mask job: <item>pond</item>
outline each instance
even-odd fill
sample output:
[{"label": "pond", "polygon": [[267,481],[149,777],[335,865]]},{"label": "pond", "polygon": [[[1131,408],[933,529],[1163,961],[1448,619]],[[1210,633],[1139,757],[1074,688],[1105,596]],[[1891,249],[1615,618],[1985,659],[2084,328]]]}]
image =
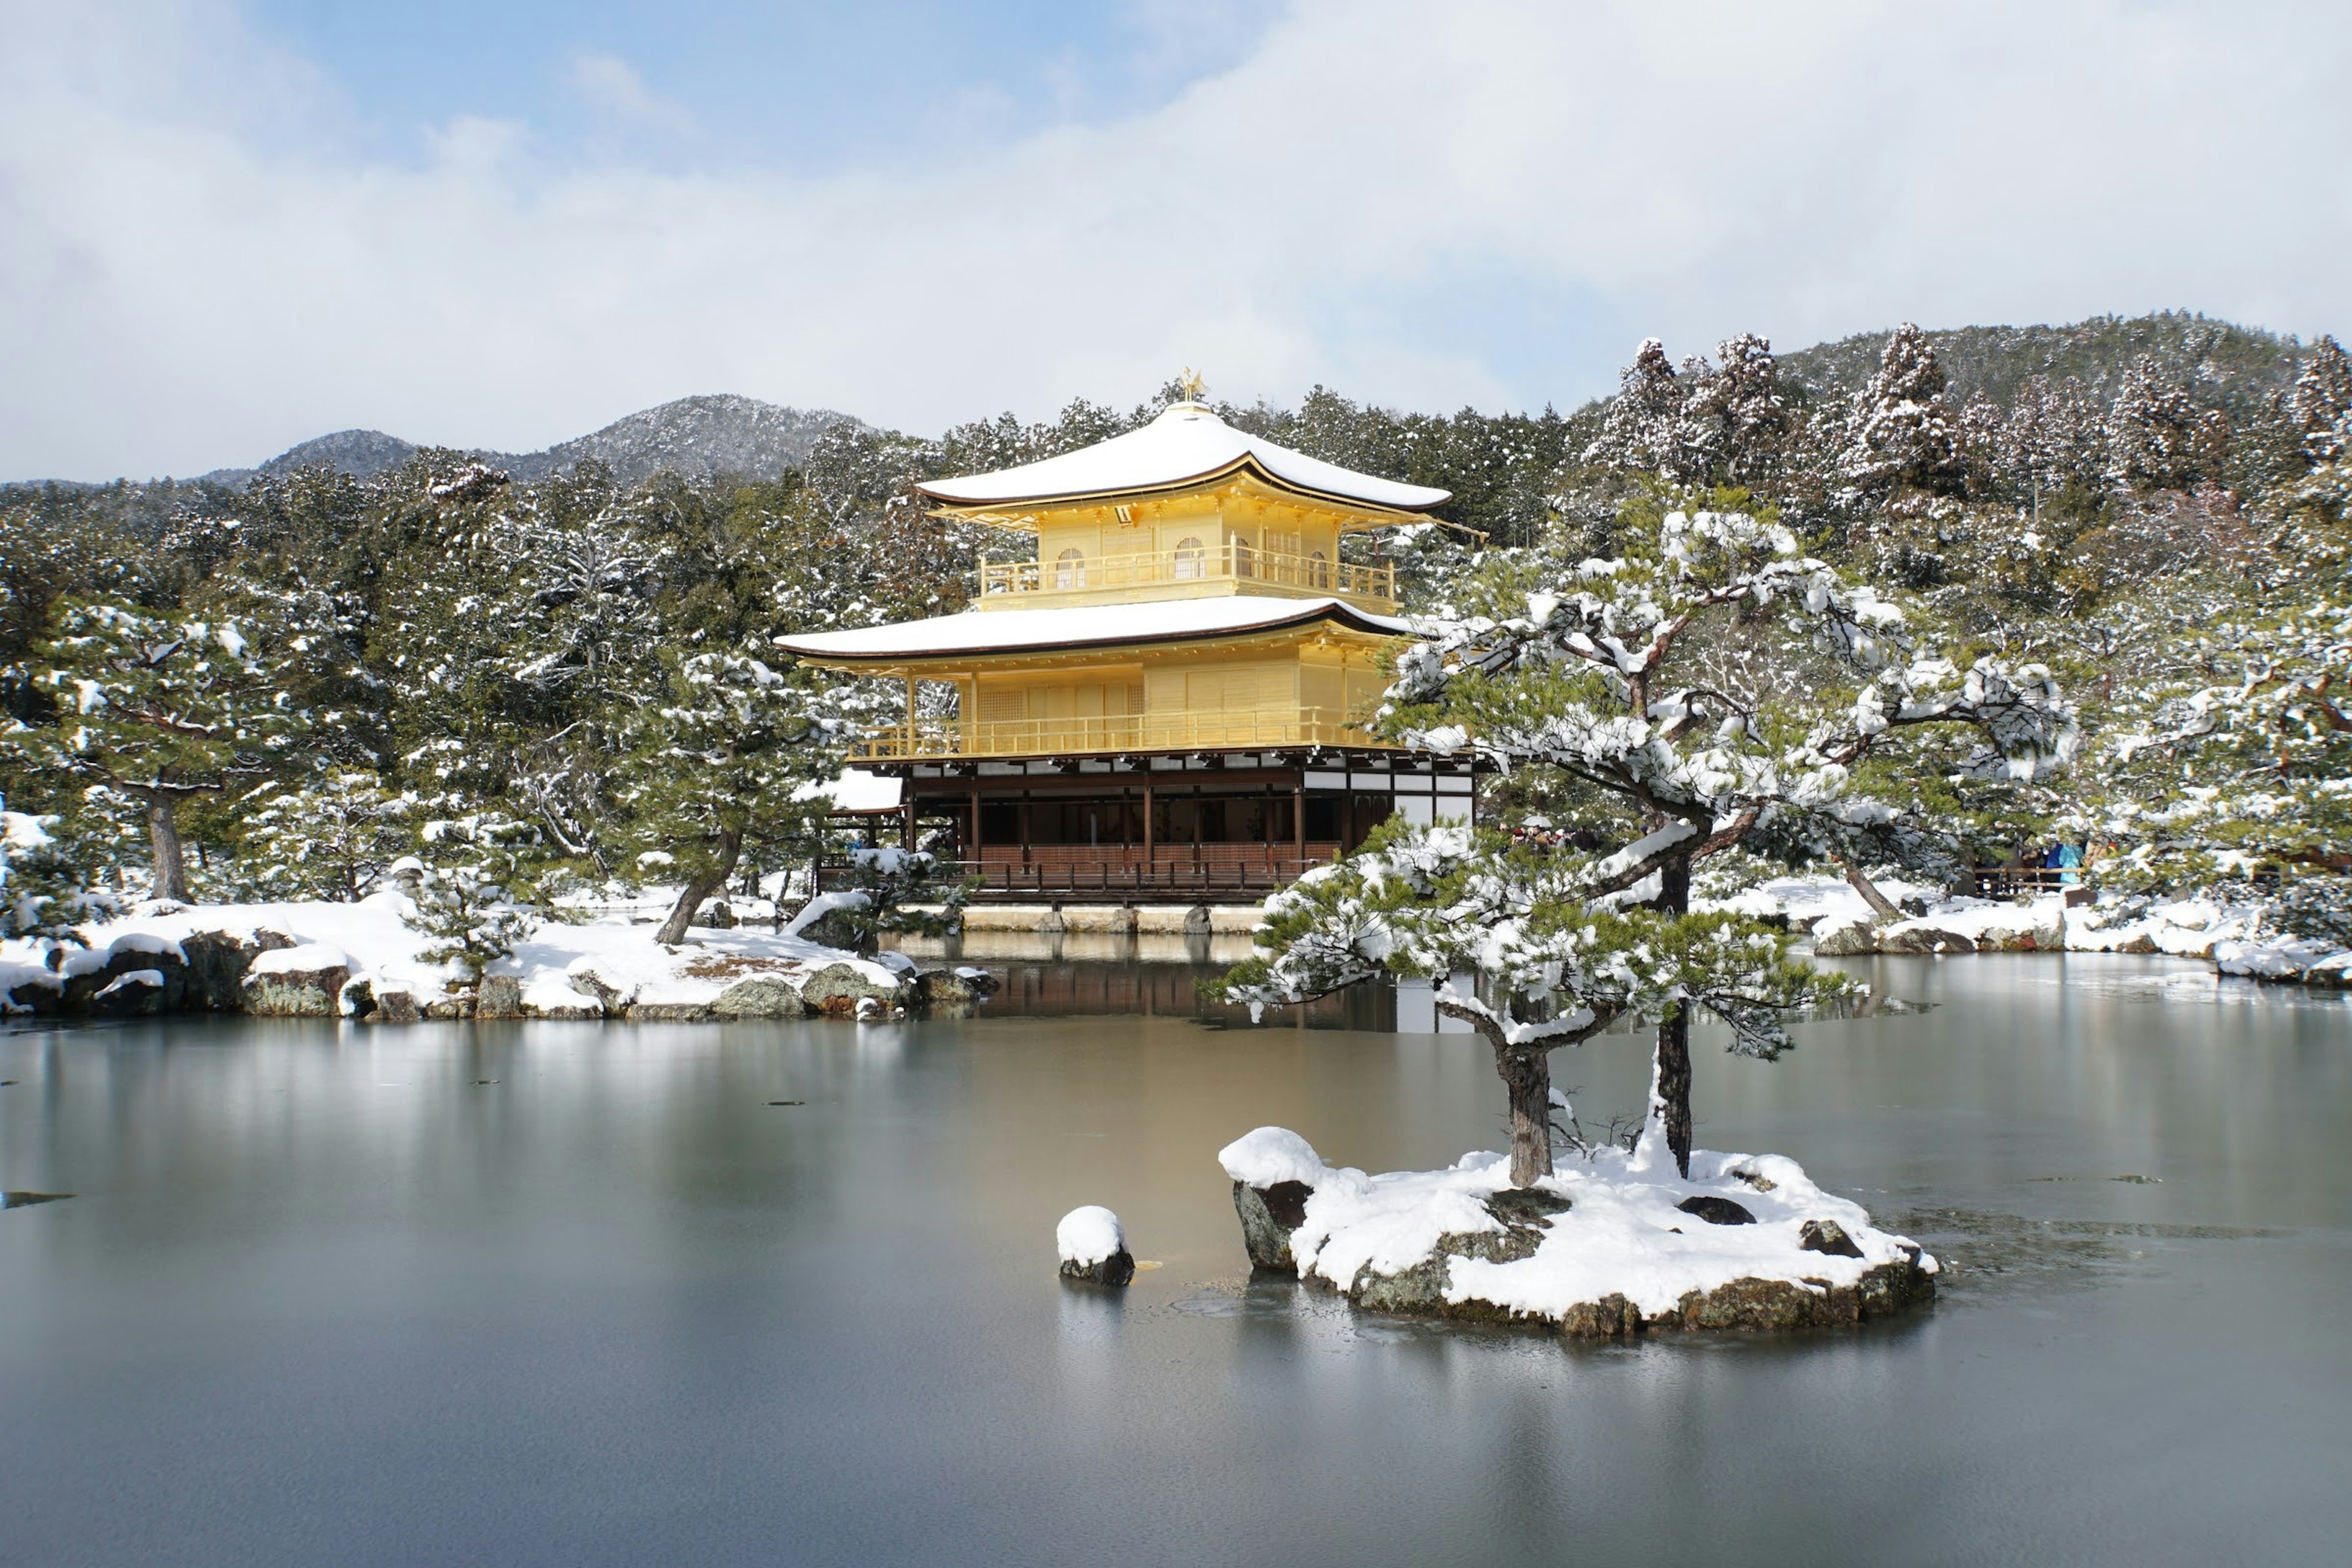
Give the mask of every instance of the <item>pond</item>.
[{"label": "pond", "polygon": [[[1772,1065],[1699,1052],[1700,1143],[1786,1153],[1946,1258],[1951,1271],[1933,1309],[1857,1332],[1580,1347],[1535,1333],[1356,1318],[1332,1299],[1249,1278],[1216,1149],[1255,1124],[1294,1126],[1331,1159],[1376,1170],[1444,1162],[1500,1139],[1499,1086],[1475,1040],[1392,1030],[1393,1001],[1255,1030],[1194,1016],[1188,965],[1027,956],[980,1017],[898,1025],[356,1026],[194,1020],[0,1035],[0,1187],[75,1195],[0,1212],[0,1562],[52,1564],[1286,1562],[2191,1562],[2336,1558],[2352,1524],[2352,1338],[2343,1328],[2352,1258],[2352,1008],[2160,960],[2024,957],[1858,961],[1921,1011],[1801,1024],[1795,1053]],[[1063,1288],[1054,1276],[1054,1222],[1082,1202],[1117,1208],[1147,1269],[1122,1298]],[[1555,1058],[1589,1121],[1638,1104],[1646,1075],[1640,1041],[1620,1035]]]}]

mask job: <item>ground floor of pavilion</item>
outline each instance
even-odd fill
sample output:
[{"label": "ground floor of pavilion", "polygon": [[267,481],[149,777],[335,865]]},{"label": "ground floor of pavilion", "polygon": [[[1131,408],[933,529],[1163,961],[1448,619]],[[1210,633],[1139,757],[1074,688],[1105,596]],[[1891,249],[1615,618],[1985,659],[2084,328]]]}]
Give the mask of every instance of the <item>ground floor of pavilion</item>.
[{"label": "ground floor of pavilion", "polygon": [[980,879],[979,900],[1192,902],[1259,897],[1357,847],[1375,827],[1399,814],[1410,821],[1471,820],[1475,811],[1473,762],[1379,748],[1290,752],[1214,752],[1110,756],[1007,758],[866,763],[901,780],[900,809],[886,829],[903,843],[929,845]]}]

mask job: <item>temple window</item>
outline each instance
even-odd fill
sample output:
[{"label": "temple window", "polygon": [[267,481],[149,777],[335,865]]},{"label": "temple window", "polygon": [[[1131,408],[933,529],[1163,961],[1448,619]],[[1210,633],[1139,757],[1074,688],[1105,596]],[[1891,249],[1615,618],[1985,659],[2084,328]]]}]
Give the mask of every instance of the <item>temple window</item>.
[{"label": "temple window", "polygon": [[1233,542],[1234,574],[1239,577],[1251,577],[1255,575],[1255,553],[1250,541],[1244,537],[1235,536]]},{"label": "temple window", "polygon": [[1173,552],[1171,576],[1179,580],[1191,580],[1205,576],[1205,547],[1200,537],[1187,537],[1179,542]]},{"label": "temple window", "polygon": [[1331,585],[1331,576],[1328,559],[1323,552],[1316,551],[1309,557],[1309,574],[1312,586],[1318,589],[1328,589]]},{"label": "temple window", "polygon": [[1055,574],[1055,586],[1061,589],[1080,588],[1086,586],[1086,572],[1083,552],[1076,548],[1064,550],[1056,559]]}]

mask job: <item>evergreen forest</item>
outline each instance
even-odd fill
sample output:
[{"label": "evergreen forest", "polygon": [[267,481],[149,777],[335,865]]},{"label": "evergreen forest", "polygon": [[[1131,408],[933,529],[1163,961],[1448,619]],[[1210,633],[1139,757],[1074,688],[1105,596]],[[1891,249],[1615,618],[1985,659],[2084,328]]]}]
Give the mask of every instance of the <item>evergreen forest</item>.
[{"label": "evergreen forest", "polygon": [[[404,858],[530,903],[572,889],[684,884],[701,892],[805,858],[818,823],[803,785],[835,773],[873,695],[775,657],[776,635],[951,613],[964,605],[978,555],[1007,543],[925,513],[916,481],[1039,459],[1137,426],[1174,395],[1125,410],[1077,401],[1047,424],[999,416],[927,437],[835,422],[783,472],[622,479],[593,458],[529,479],[464,452],[427,449],[364,477],[323,465],[218,481],[14,486],[0,491],[0,796],[46,825],[47,842],[10,881],[12,929],[26,932],[126,897],[210,901],[362,898]],[[2306,343],[2183,313],[2032,329],[1896,330],[1782,355],[1749,334],[1696,352],[1643,343],[1614,395],[1568,413],[1399,413],[1318,386],[1292,406],[1219,405],[1226,420],[1318,458],[1454,492],[1439,522],[1360,542],[1399,562],[1408,610],[1439,606],[1467,568],[1512,560],[1610,561],[1675,508],[1758,516],[1843,574],[1903,600],[1912,626],[1957,669],[1985,658],[2046,672],[2080,722],[2070,767],[1989,779],[1965,749],[1927,750],[1870,776],[1871,822],[1753,835],[1739,852],[1928,872],[1946,881],[2059,838],[2093,847],[2102,886],[2133,894],[2260,884],[2293,928],[2342,942],[2352,724],[2340,681],[2352,643],[2352,361],[2331,337]],[[1575,779],[1533,772],[1502,781],[1495,804],[1514,821],[1568,828],[1599,817]]]}]

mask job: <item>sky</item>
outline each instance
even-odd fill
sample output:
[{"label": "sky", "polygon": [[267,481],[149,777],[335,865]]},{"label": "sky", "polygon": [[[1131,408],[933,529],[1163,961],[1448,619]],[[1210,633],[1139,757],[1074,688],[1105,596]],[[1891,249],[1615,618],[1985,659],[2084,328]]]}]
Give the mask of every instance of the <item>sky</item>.
[{"label": "sky", "polygon": [[1149,0],[656,5],[614,0],[0,0],[0,477],[96,479],[249,465],[322,432],[372,426],[419,442],[530,451],[676,396],[727,391],[921,432],[1003,410],[1044,419],[1076,395],[1125,407],[1193,365],[1220,397],[1291,402],[1314,384],[1406,409],[1570,407],[1607,390],[1645,335],[1682,355],[1752,330],[1784,350],[1911,320],[1942,327],[2186,308],[2306,337],[2352,329],[2352,9],[2330,4],[1816,0]]}]

